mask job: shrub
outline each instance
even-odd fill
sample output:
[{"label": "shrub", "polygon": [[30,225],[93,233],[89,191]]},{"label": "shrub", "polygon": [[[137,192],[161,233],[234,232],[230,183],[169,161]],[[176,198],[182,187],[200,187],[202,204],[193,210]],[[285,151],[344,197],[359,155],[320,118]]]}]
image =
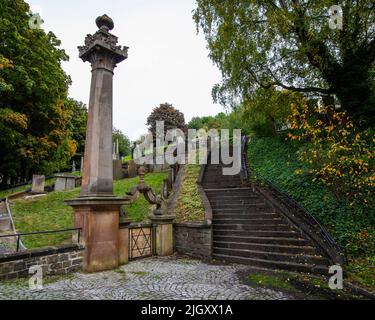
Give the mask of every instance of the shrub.
[{"label": "shrub", "polygon": [[304,147],[300,149],[298,155],[300,160],[306,163],[308,167],[308,172],[314,176],[314,180],[326,186],[339,197],[348,199],[353,204],[355,203],[369,207],[374,205],[373,200],[371,196],[374,192],[375,180],[375,175],[373,169],[375,165],[374,156],[375,139],[372,131],[368,129],[365,131],[360,131],[354,127],[353,123],[345,112],[337,112],[332,107],[327,107],[320,110],[303,105],[300,109],[294,106],[292,108],[292,114],[289,119],[293,133],[289,133],[289,139],[305,142]]}]

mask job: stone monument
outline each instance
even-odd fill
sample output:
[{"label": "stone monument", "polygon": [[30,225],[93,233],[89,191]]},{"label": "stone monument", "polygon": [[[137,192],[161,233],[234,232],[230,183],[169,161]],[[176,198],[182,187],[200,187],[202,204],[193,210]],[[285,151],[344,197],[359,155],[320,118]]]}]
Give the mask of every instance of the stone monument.
[{"label": "stone monument", "polygon": [[117,46],[118,38],[109,32],[115,27],[112,19],[106,15],[96,18],[96,23],[99,29],[94,35],[87,35],[84,46],[79,47],[79,56],[84,62],[90,61],[92,69],[92,75],[87,128],[81,193],[79,197],[65,202],[74,208],[74,222],[76,228],[82,228],[83,242],[85,246],[84,261],[84,271],[89,272],[101,271],[116,268],[119,264],[119,223],[121,206],[127,203],[126,199],[115,197],[113,193],[112,121],[113,95],[113,77],[115,66],[127,58],[128,47]]},{"label": "stone monument", "polygon": [[45,193],[45,176],[43,175],[33,175],[32,182],[32,186],[31,193],[37,194],[41,194]]}]

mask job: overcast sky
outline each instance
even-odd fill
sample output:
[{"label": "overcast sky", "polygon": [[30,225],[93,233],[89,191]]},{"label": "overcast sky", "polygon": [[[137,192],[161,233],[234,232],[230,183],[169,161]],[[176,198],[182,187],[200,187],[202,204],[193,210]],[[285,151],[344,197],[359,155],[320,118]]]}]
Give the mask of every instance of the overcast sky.
[{"label": "overcast sky", "polygon": [[83,63],[78,57],[77,46],[84,44],[85,34],[96,32],[95,18],[105,13],[114,20],[115,27],[112,33],[119,37],[119,45],[129,46],[129,58],[115,68],[114,89],[114,126],[120,129],[133,140],[146,132],[146,119],[154,107],[165,102],[171,103],[185,114],[185,120],[189,121],[193,116],[214,115],[222,111],[222,107],[213,103],[211,95],[211,90],[214,84],[220,82],[220,73],[208,57],[208,52],[203,34],[197,35],[195,23],[192,18],[192,11],[195,7],[195,0],[66,0],[62,1],[40,0],[26,0],[33,10],[40,13],[44,22],[42,26],[45,31],[53,31],[62,42],[62,46],[70,57],[70,61],[63,64],[64,70],[72,77],[73,83],[70,89],[70,96],[87,104],[88,102],[91,74],[89,63]]}]

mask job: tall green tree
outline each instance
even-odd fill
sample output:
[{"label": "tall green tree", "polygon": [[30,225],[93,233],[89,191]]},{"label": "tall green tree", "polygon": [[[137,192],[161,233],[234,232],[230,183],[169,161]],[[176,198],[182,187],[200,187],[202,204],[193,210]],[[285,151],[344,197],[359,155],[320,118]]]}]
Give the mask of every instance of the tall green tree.
[{"label": "tall green tree", "polygon": [[61,67],[61,62],[69,60],[66,54],[60,47],[60,42],[52,32],[46,33],[41,29],[30,28],[29,21],[31,16],[28,4],[21,0],[1,0],[0,5],[0,129],[0,179],[3,186],[10,178],[21,176],[29,177],[34,173],[43,173],[47,174],[64,166],[76,149],[76,145],[72,139],[69,129],[69,109],[65,104],[68,87],[71,81]]},{"label": "tall green tree", "polygon": [[213,90],[214,98],[224,103],[235,104],[239,99],[249,99],[258,87],[266,89],[275,87],[303,93],[331,95],[336,95],[340,101],[343,108],[359,122],[371,119],[366,123],[370,124],[375,114],[374,72],[375,46],[375,3],[371,0],[350,0],[339,1],[343,12],[343,29],[331,29],[328,22],[330,7],[335,3],[330,0],[293,0],[289,1],[279,0],[198,0],[194,16],[197,26],[203,30],[207,40],[211,58],[221,70],[223,78],[222,83],[215,86]]},{"label": "tall green tree", "polygon": [[152,112],[147,119],[147,124],[151,133],[152,133],[155,139],[156,135],[156,121],[164,121],[164,129],[166,133],[168,130],[178,128],[185,132],[186,132],[187,128],[185,122],[184,114],[175,108],[174,108],[172,104],[164,103],[158,107],[154,108]]},{"label": "tall green tree", "polygon": [[121,130],[114,128],[113,131],[113,140],[114,142],[118,141],[119,145],[119,151],[120,157],[124,157],[130,154],[131,152],[131,144],[130,140]]},{"label": "tall green tree", "polygon": [[84,153],[87,124],[88,111],[86,106],[84,103],[75,100],[71,98],[67,98],[65,104],[65,105],[69,112],[69,130],[71,134],[71,139],[77,144],[77,148],[76,152],[80,154]]}]

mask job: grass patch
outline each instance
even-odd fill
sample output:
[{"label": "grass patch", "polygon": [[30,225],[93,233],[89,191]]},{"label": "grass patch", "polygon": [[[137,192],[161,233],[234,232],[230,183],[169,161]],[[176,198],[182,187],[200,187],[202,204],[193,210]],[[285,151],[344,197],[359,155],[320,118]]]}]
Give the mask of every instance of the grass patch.
[{"label": "grass patch", "polygon": [[[15,193],[26,191],[26,190],[31,189],[32,185],[33,184],[28,184],[23,186],[22,186],[0,191],[0,199],[5,198]],[[55,183],[56,179],[57,178],[50,178],[52,179],[47,179],[45,182],[45,186],[49,186]]]},{"label": "grass patch", "polygon": [[175,210],[176,222],[195,222],[204,221],[205,217],[205,212],[198,189],[198,185],[197,182],[201,166],[199,165],[185,165],[183,179],[181,183],[181,187],[180,191],[174,210]]},{"label": "grass patch", "polygon": [[256,138],[249,146],[249,161],[254,171],[259,173],[287,192],[293,197],[315,217],[320,219],[338,243],[346,248],[349,260],[349,276],[360,284],[374,289],[375,279],[374,264],[375,266],[375,212],[358,205],[353,207],[344,199],[338,199],[327,188],[312,181],[313,177],[299,172],[305,172],[305,165],[298,160],[297,155],[298,150],[303,146],[297,143],[287,142],[279,138]]},{"label": "grass patch", "polygon": [[295,287],[294,286],[290,284],[290,279],[288,278],[272,276],[267,275],[260,273],[256,273],[247,277],[247,281],[251,283],[269,288],[276,289],[281,289],[289,291],[296,291]]},{"label": "grass patch", "polygon": [[140,277],[145,277],[143,276],[147,275],[147,272],[139,271],[133,271],[135,272],[130,272]]},{"label": "grass patch", "polygon": [[[80,187],[74,190],[63,192],[52,192],[45,196],[32,200],[16,200],[12,208],[17,232],[30,232],[47,230],[68,229],[73,227],[73,209],[65,204],[64,201],[77,197],[80,192]],[[48,234],[42,235],[24,236],[22,240],[26,247],[30,249],[57,245],[71,241],[71,232],[60,234]],[[130,219],[135,222],[140,222],[146,219],[153,207],[141,196],[132,205],[125,207]],[[140,178],[136,177],[131,179],[125,179],[114,182],[114,194],[120,197],[125,195],[132,187],[138,183]],[[167,173],[150,173],[145,176],[145,182],[154,189],[159,194],[165,177]]]},{"label": "grass patch", "polygon": [[279,271],[272,272],[271,270],[266,272],[250,272],[246,272],[241,276],[244,282],[252,286],[276,290],[289,294],[300,300],[353,300],[364,299],[361,297],[356,296],[345,290],[331,290],[328,285],[328,280],[321,278],[314,278],[304,274],[297,274]]}]

